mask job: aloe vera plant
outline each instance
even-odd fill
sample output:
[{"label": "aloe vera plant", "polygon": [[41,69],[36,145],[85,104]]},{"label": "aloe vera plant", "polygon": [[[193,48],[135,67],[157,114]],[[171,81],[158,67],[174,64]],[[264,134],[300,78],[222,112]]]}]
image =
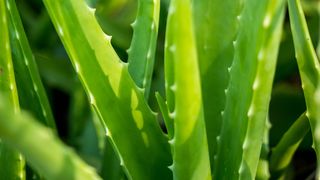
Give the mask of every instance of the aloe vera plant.
[{"label": "aloe vera plant", "polygon": [[[319,40],[310,35],[300,0],[161,0],[124,0],[120,1],[84,0],[44,0],[38,6],[44,24],[38,25],[47,30],[43,33],[49,39],[39,44],[38,37],[30,35],[30,29],[35,18],[27,3],[13,0],[0,0],[0,179],[103,179],[131,179],[135,180],[160,179],[191,180],[214,179],[268,179],[301,177],[290,170],[294,155],[309,137],[307,133],[311,128],[314,148],[319,161],[319,65],[314,44],[319,44]],[[289,22],[284,16],[288,4],[293,41],[294,51],[290,49],[295,54],[302,85],[291,83],[289,88],[302,87],[306,108],[298,111],[305,112],[294,122],[290,116],[285,117],[288,126],[276,134],[273,129],[280,128],[282,123],[275,121],[274,109],[278,84],[284,83],[278,80],[284,58],[282,49],[288,45],[286,39],[291,36],[286,28]],[[64,91],[70,99],[69,109],[64,110],[54,93]],[[132,12],[136,12],[135,20],[131,22],[132,32],[127,32]],[[319,18],[319,7],[312,17]],[[320,7],[320,3],[303,1],[306,5],[314,3]],[[294,63],[294,57],[289,57],[290,63]],[[68,117],[67,122],[58,118]],[[71,60],[63,62],[57,59]],[[68,136],[62,135],[65,130]]]}]

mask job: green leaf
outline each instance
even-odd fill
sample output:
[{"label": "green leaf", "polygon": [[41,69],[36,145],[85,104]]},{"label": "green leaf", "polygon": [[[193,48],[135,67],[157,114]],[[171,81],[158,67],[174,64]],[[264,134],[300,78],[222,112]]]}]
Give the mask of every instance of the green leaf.
[{"label": "green leaf", "polygon": [[320,174],[320,115],[320,65],[318,60],[316,54],[315,50],[312,44],[310,36],[306,22],[301,5],[299,0],[288,0],[289,8],[289,13],[292,33],[294,42],[296,57],[298,63],[299,71],[302,83],[307,109],[306,115],[310,121],[312,134],[313,134],[314,147],[317,155],[317,162],[318,163],[317,174],[318,178]]},{"label": "green leaf", "polygon": [[40,124],[34,119],[26,113],[14,113],[12,108],[8,108],[8,104],[2,97],[0,100],[0,136],[5,142],[19,150],[34,167],[36,169],[47,179],[71,179],[88,180],[101,179],[94,171],[94,170],[83,162],[72,150],[67,147],[58,139],[57,139],[52,131]]},{"label": "green leaf", "polygon": [[228,86],[225,90],[226,96],[225,109],[221,111],[222,117],[222,121],[221,134],[217,137],[218,145],[217,156],[215,160],[214,174],[217,179],[225,179],[228,173],[228,179],[254,179],[256,175],[256,170],[258,165],[266,122],[277,55],[280,40],[281,28],[284,7],[282,1],[277,2],[264,0],[262,1],[246,0],[243,5],[243,9],[237,17],[239,21],[239,31],[233,44],[235,49],[234,59],[228,70],[230,74],[230,80]]},{"label": "green leaf", "polygon": [[156,96],[156,98],[160,108],[161,113],[163,117],[167,130],[169,139],[173,138],[174,132],[174,124],[173,120],[170,116],[170,115],[167,104],[166,103],[162,96],[157,91]]},{"label": "green leaf", "polygon": [[170,148],[166,138],[159,126],[155,115],[150,109],[144,99],[143,92],[137,87],[131,78],[127,68],[127,64],[122,63],[112,47],[110,41],[110,37],[103,33],[94,15],[94,10],[89,7],[83,0],[73,0],[69,1],[59,0],[44,0],[45,5],[60,37],[70,57],[74,67],[85,89],[91,105],[98,115],[106,129],[107,136],[109,136],[116,150],[120,157],[121,164],[125,169],[129,178],[136,179],[169,179],[173,176],[167,167],[171,161]]},{"label": "green leaf", "polygon": [[[255,74],[255,78],[252,87],[253,92],[250,106],[248,112],[248,123],[246,135],[243,144],[243,158],[240,167],[240,175],[242,179],[255,178],[260,155],[260,150],[264,139],[257,137],[263,137],[267,125],[266,121],[268,113],[271,96],[273,82],[281,37],[285,8],[285,0],[269,0],[267,6],[262,25],[261,34],[262,38],[259,43],[258,55],[256,56],[257,64],[257,68]],[[249,169],[241,169],[241,168],[248,168]],[[244,175],[247,173],[251,175]]]},{"label": "green leaf", "polygon": [[155,58],[155,54],[157,39],[159,22],[160,4],[160,0],[138,0],[138,12],[137,17],[134,23],[132,24],[134,32],[130,48],[129,47],[128,54],[129,72],[136,83],[138,87],[145,89],[145,96],[147,100],[148,98],[150,89]]},{"label": "green leaf", "polygon": [[55,122],[49,104],[37,67],[36,63],[23,28],[21,20],[14,0],[7,0],[7,10],[9,17],[10,42],[11,42],[13,58],[13,62],[19,95],[19,100],[21,108],[28,110],[42,123],[46,125],[56,131]]},{"label": "green leaf", "polygon": [[211,179],[211,173],[206,133],[202,104],[200,77],[197,58],[196,41],[193,28],[193,24],[191,10],[191,1],[179,0],[172,0],[170,5],[167,24],[165,56],[166,66],[172,72],[166,73],[166,83],[170,86],[167,86],[167,93],[171,93],[175,96],[167,96],[167,99],[175,105],[169,104],[170,117],[174,119],[174,136],[169,142],[172,148],[173,156],[173,164],[169,167],[173,172],[174,179]]},{"label": "green leaf", "polygon": [[272,152],[270,160],[270,170],[272,174],[272,178],[276,179],[279,178],[286,169],[291,161],[295,152],[299,146],[305,136],[309,131],[310,129],[310,125],[305,113],[303,113],[291,126],[286,132],[278,143],[275,148],[272,149]]},{"label": "green leaf", "polygon": [[[222,118],[221,112],[225,106],[226,96],[224,90],[228,87],[229,75],[228,69],[233,60],[234,52],[233,42],[235,39],[239,28],[239,24],[237,18],[242,8],[242,0],[193,0],[194,27],[196,34],[199,65],[200,69],[204,112],[205,117],[209,149],[210,156],[211,168],[215,167],[214,162],[214,158],[217,153],[217,138],[219,135],[221,130]],[[226,9],[228,13],[226,14]]]},{"label": "green leaf", "polygon": [[[9,7],[5,0],[0,0],[0,95],[8,97],[9,104],[7,104],[8,108],[14,109],[15,113],[16,112],[20,111],[18,97],[16,86],[13,66],[12,62],[10,42],[9,37],[8,22],[8,18],[6,10],[6,6]],[[21,179],[21,180],[25,179],[25,172],[24,167],[25,163],[24,160],[20,154],[11,148],[10,148],[0,140],[0,175],[1,173],[0,179],[9,180],[17,179]]]}]

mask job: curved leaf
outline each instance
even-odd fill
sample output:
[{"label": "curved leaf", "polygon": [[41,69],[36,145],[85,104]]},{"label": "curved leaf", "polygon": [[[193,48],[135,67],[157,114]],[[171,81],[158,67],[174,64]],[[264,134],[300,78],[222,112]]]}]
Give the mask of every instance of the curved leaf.
[{"label": "curved leaf", "polygon": [[169,179],[173,176],[167,167],[171,162],[170,148],[165,137],[157,123],[156,116],[152,112],[145,101],[144,96],[141,90],[137,88],[130,76],[127,68],[127,64],[122,63],[111,45],[110,38],[101,29],[94,15],[94,9],[92,9],[82,0],[72,0],[68,1],[60,0],[44,0],[45,5],[60,37],[71,59],[76,72],[77,72],[85,89],[91,105],[98,115],[106,129],[106,135],[110,137],[116,150],[120,157],[121,164],[125,169],[129,178],[138,179]]},{"label": "curved leaf", "polygon": [[314,146],[317,156],[317,162],[318,163],[317,174],[318,178],[320,174],[320,110],[320,65],[316,55],[315,49],[313,47],[308,29],[301,5],[299,0],[288,0],[289,13],[290,21],[294,44],[299,70],[307,108],[306,116],[308,117],[311,125],[311,129],[313,136]]},{"label": "curved leaf", "polygon": [[206,133],[202,104],[200,77],[197,58],[196,41],[193,28],[193,21],[191,11],[191,0],[172,0],[170,5],[167,24],[165,58],[166,64],[166,68],[170,68],[171,73],[166,74],[167,84],[170,84],[169,89],[174,96],[168,96],[169,99],[175,97],[169,101],[174,103],[174,107],[169,107],[173,104],[168,104],[170,112],[174,123],[174,136],[169,142],[172,148],[173,156],[173,164],[169,167],[173,172],[174,179],[192,179],[196,180],[201,179],[211,179],[211,173]]}]

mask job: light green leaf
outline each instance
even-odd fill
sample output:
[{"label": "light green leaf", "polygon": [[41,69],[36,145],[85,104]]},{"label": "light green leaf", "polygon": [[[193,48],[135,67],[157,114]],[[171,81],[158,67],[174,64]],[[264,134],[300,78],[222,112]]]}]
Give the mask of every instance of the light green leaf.
[{"label": "light green leaf", "polygon": [[[8,16],[6,10],[6,5],[8,8],[8,3],[4,0],[0,0],[0,95],[8,97],[9,104],[7,104],[8,108],[14,109],[15,113],[16,112],[20,111],[18,97],[16,86],[13,66],[12,62],[10,42],[9,37],[8,20]],[[25,172],[24,167],[25,163],[24,160],[20,154],[11,148],[10,148],[0,140],[0,175],[1,173],[0,179],[7,180],[21,179],[21,180],[25,179]]]},{"label": "light green leaf", "polygon": [[129,178],[136,179],[169,179],[173,176],[167,167],[171,160],[170,149],[165,136],[158,125],[156,117],[152,112],[145,101],[144,96],[141,90],[137,88],[130,76],[127,68],[127,64],[122,63],[112,47],[110,41],[110,37],[105,34],[101,29],[94,15],[94,9],[92,9],[82,0],[72,0],[68,1],[60,0],[44,0],[45,5],[60,37],[72,61],[74,67],[85,89],[91,105],[98,115],[106,129],[107,136],[111,139],[116,151],[120,155],[121,164],[125,169]]},{"label": "light green leaf", "polygon": [[137,17],[134,23],[132,24],[134,32],[130,48],[128,51],[129,72],[136,83],[138,87],[145,89],[145,96],[148,100],[152,77],[155,58],[155,54],[157,39],[159,22],[160,4],[160,0],[138,0],[138,12]]},{"label": "light green leaf", "polygon": [[307,108],[306,115],[310,121],[312,134],[313,134],[314,147],[317,155],[317,161],[318,165],[317,172],[317,176],[319,179],[320,171],[320,113],[319,108],[320,110],[320,65],[318,60],[316,54],[315,50],[312,44],[310,36],[306,22],[300,2],[300,0],[288,0],[290,21],[291,27],[294,43],[296,56],[297,60],[305,98]]},{"label": "light green leaf", "polygon": [[14,113],[12,108],[8,108],[8,104],[2,97],[0,100],[0,136],[6,143],[19,150],[33,166],[36,169],[46,178],[50,180],[63,179],[96,180],[101,179],[94,171],[94,170],[83,162],[72,150],[67,147],[58,139],[57,139],[52,131],[40,124],[34,119],[26,113]]},{"label": "light green leaf", "polygon": [[272,149],[272,152],[270,160],[270,170],[274,179],[279,178],[286,169],[291,161],[295,152],[299,146],[305,136],[309,131],[310,129],[310,125],[305,113],[303,113],[291,126],[286,132],[278,143],[275,148]]},{"label": "light green leaf", "polygon": [[202,104],[200,77],[197,58],[196,41],[193,28],[193,21],[191,11],[191,1],[179,0],[172,0],[170,5],[167,23],[165,57],[167,72],[166,76],[167,90],[167,96],[170,115],[174,122],[174,136],[169,142],[172,148],[173,156],[173,164],[169,167],[173,172],[174,179],[190,179],[197,180],[201,179],[206,180],[211,179],[211,173],[206,133]]},{"label": "light green leaf", "polygon": [[42,123],[50,127],[56,132],[56,128],[54,119],[49,104],[37,67],[36,63],[23,28],[21,20],[14,0],[7,0],[7,10],[9,17],[9,21],[10,39],[12,50],[13,58],[13,62],[19,95],[19,100],[21,108],[28,110]]}]

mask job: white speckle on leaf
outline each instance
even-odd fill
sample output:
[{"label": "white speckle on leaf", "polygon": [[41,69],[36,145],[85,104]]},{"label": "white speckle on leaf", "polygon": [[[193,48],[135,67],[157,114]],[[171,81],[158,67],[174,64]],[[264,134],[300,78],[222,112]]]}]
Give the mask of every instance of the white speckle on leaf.
[{"label": "white speckle on leaf", "polygon": [[241,19],[241,15],[238,15],[237,18],[238,21],[242,20]]},{"label": "white speckle on leaf", "polygon": [[224,111],[221,111],[221,116],[225,115],[224,114]]},{"label": "white speckle on leaf", "polygon": [[176,51],[176,46],[175,45],[171,45],[169,48],[169,51],[174,52]]}]

